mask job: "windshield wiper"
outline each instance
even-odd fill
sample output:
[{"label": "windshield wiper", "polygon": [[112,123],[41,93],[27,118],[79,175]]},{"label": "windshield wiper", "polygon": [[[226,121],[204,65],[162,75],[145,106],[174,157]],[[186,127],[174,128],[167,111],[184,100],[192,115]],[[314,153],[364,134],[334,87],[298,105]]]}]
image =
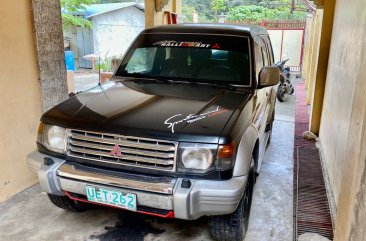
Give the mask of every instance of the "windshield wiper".
[{"label": "windshield wiper", "polygon": [[155,79],[155,78],[148,75],[143,74],[139,73],[130,73],[124,72],[123,75],[119,75],[119,77],[130,78],[128,77],[135,78],[151,79]]},{"label": "windshield wiper", "polygon": [[237,88],[234,86],[230,84],[226,83],[222,83],[216,82],[218,83],[208,82],[191,82],[199,85],[208,85],[227,89],[231,91],[235,91]]},{"label": "windshield wiper", "polygon": [[130,73],[124,72],[125,75],[119,76],[117,77],[128,78],[133,78],[131,81],[135,83],[143,83],[141,84],[150,83],[158,83],[173,84],[177,84],[198,85],[205,85],[228,89],[228,90],[232,91],[236,91],[236,87],[232,85],[227,83],[213,82],[202,82],[182,80],[185,78],[177,78],[179,77],[169,78],[161,76],[151,76],[139,73]]},{"label": "windshield wiper", "polygon": [[[202,82],[182,80],[166,79],[158,79],[164,81],[165,81],[165,83],[175,84],[179,84],[196,85],[207,85],[216,87],[223,88],[227,89],[231,91],[235,91],[237,88],[234,86],[230,84],[226,83],[222,83],[216,82],[218,83],[210,82]],[[182,79],[184,78],[179,78]]]},{"label": "windshield wiper", "polygon": [[126,80],[131,81],[135,83],[154,83],[158,82],[163,83],[170,83],[170,81],[165,79],[160,78],[156,78],[156,76],[151,76],[139,73],[123,73],[126,75],[123,75],[115,76],[121,78],[122,80]]}]

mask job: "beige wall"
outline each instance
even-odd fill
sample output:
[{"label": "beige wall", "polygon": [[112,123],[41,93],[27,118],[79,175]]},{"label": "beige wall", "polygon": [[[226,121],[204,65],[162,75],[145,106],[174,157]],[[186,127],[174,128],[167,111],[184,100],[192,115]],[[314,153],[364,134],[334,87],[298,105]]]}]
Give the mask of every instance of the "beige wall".
[{"label": "beige wall", "polygon": [[[282,51],[282,59],[290,59],[285,65],[292,66],[300,66],[300,58],[302,47],[303,30],[267,30],[270,36],[271,41],[273,49],[274,56],[275,62],[279,61],[281,56],[281,49]],[[282,49],[280,48],[282,44]]]},{"label": "beige wall", "polygon": [[348,1],[344,0],[337,0],[334,18],[333,30],[326,83],[319,137],[324,154],[325,161],[337,207],[337,214],[335,240],[364,240],[366,236],[366,186],[366,174],[365,170],[366,150],[366,46],[365,38],[366,34],[366,15],[365,0]]},{"label": "beige wall", "polygon": [[30,0],[20,0],[15,2],[12,0],[2,0],[0,10],[0,50],[1,54],[0,75],[0,144],[0,202],[4,201],[16,193],[28,187],[35,182],[35,178],[31,174],[28,169],[25,160],[25,155],[35,149],[35,144],[38,122],[41,112],[41,98],[38,81],[39,76],[37,70],[35,49],[32,29],[30,4]]}]

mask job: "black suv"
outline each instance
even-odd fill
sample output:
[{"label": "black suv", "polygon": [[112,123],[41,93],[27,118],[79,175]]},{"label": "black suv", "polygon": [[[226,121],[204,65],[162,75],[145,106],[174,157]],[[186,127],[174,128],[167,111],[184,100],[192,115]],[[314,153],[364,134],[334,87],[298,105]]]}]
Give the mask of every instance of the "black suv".
[{"label": "black suv", "polygon": [[247,229],[253,186],[260,169],[263,155],[271,135],[276,92],[273,86],[279,82],[279,69],[273,65],[273,52],[267,31],[263,28],[240,25],[196,25],[162,26],[143,31],[132,44],[111,81],[70,98],[51,109],[42,116],[37,142],[38,150],[28,155],[27,160],[30,168],[36,172],[43,191],[48,193],[49,198],[56,206],[72,211],[85,211],[87,203],[106,205],[166,218],[176,218],[190,220],[209,215],[209,225],[212,236],[218,240],[242,240]]}]

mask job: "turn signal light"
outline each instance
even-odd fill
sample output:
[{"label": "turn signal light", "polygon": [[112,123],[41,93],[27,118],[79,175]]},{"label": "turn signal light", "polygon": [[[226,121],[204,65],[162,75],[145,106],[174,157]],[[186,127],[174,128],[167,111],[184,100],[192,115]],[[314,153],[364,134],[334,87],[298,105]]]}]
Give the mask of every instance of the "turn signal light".
[{"label": "turn signal light", "polygon": [[219,147],[218,154],[218,158],[229,158],[233,156],[234,152],[234,145],[232,142],[231,144],[225,145],[220,145]]},{"label": "turn signal light", "polygon": [[45,125],[42,121],[39,125],[38,130],[38,134],[43,134],[43,130]]}]

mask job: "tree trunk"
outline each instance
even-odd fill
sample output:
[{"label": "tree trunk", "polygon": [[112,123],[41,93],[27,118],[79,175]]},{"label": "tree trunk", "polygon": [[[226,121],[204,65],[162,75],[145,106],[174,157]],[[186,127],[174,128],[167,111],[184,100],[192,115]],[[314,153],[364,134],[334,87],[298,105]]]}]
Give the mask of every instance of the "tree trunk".
[{"label": "tree trunk", "polygon": [[46,111],[57,104],[64,100],[68,97],[67,82],[67,75],[64,58],[64,49],[62,23],[60,0],[30,0],[32,4],[32,8],[34,24],[35,41],[37,54],[37,61],[39,69],[39,78],[41,91],[42,95],[43,111]]}]

